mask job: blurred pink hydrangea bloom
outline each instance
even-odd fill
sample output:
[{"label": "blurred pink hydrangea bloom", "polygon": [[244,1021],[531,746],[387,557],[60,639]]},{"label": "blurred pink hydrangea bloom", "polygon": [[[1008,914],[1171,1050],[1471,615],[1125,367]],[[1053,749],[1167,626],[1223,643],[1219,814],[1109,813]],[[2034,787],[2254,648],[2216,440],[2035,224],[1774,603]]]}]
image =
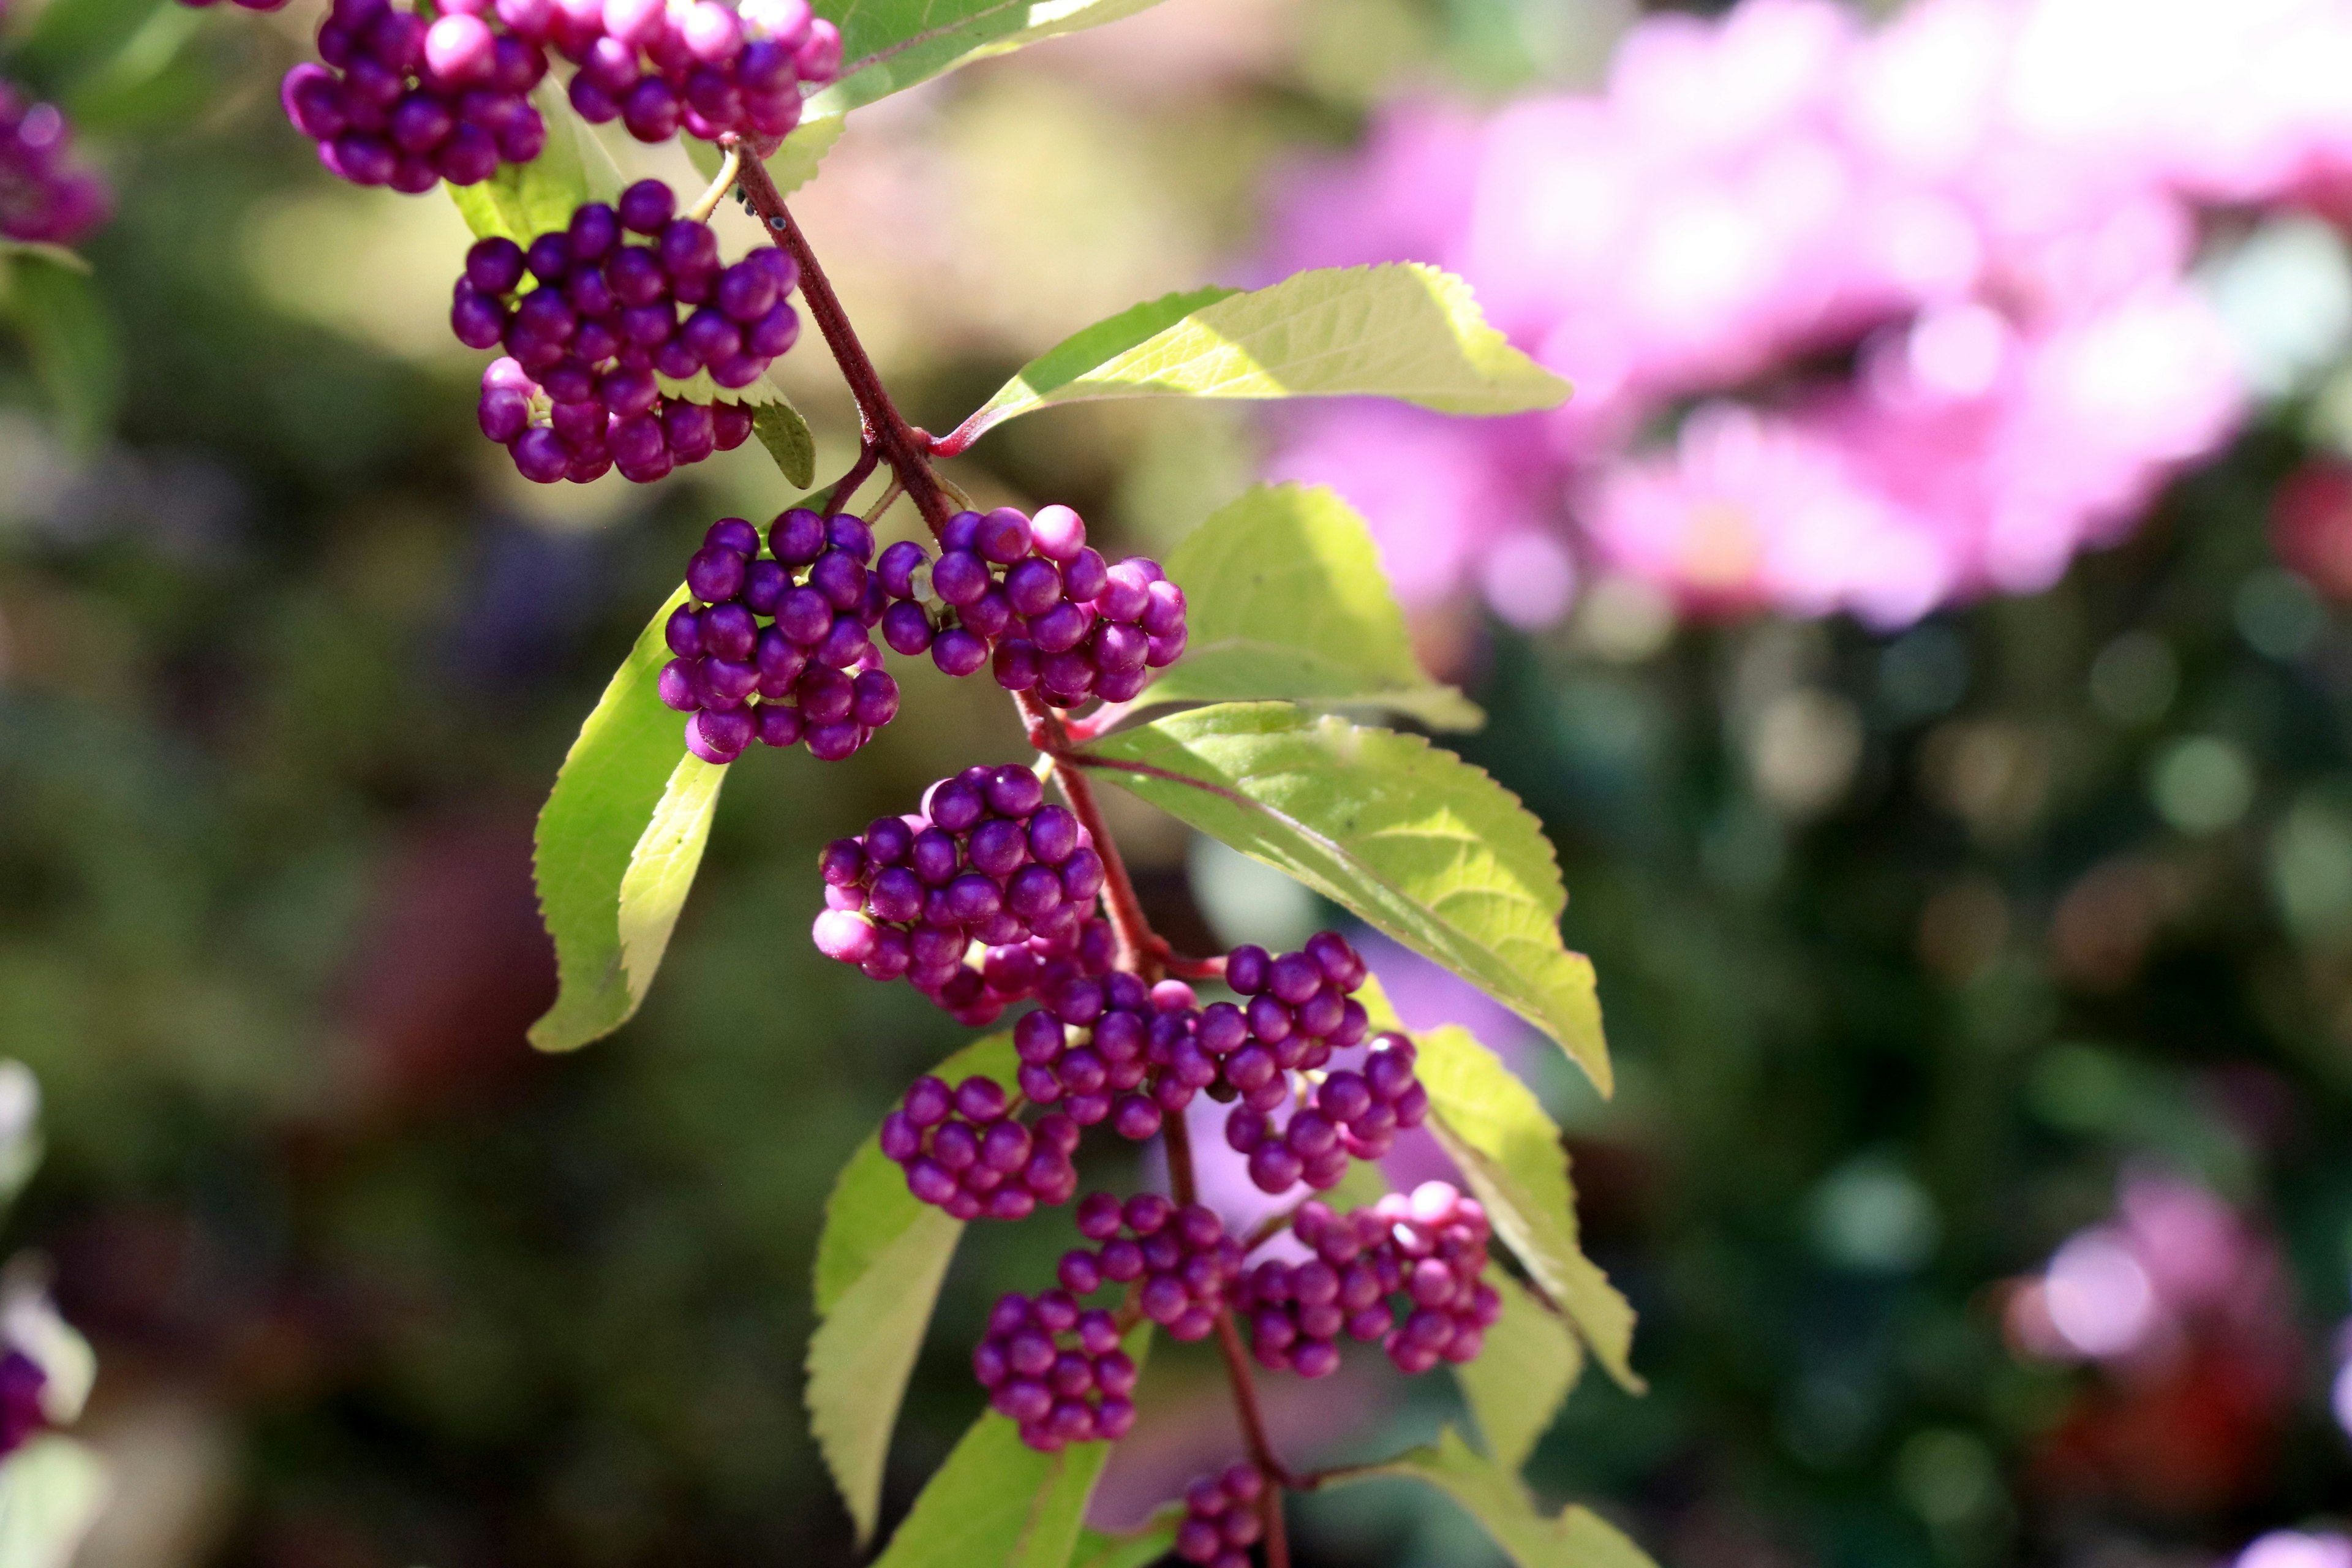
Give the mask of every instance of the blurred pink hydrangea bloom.
[{"label": "blurred pink hydrangea bloom", "polygon": [[[1480,590],[1507,619],[1536,625],[1559,614],[1580,563],[1654,582],[1694,612],[1849,613],[1893,627],[1958,598],[2046,587],[2079,552],[2125,536],[2167,478],[2230,438],[2251,398],[2223,322],[2191,280],[2200,205],[2300,203],[2340,207],[2352,182],[2352,5],[2327,0],[1924,0],[1874,31],[1831,0],[1748,0],[1719,21],[1658,16],[1626,35],[1601,94],[1528,99],[1483,119],[1432,101],[1392,108],[1352,158],[1293,170],[1275,187],[1268,264],[1283,269],[1404,258],[1432,261],[1468,278],[1494,323],[1579,389],[1562,411],[1483,425],[1407,410],[1328,406],[1290,411],[1269,468],[1277,477],[1332,482],[1366,511],[1409,603]],[[1687,405],[1677,435],[1644,442],[1645,428]]]}]

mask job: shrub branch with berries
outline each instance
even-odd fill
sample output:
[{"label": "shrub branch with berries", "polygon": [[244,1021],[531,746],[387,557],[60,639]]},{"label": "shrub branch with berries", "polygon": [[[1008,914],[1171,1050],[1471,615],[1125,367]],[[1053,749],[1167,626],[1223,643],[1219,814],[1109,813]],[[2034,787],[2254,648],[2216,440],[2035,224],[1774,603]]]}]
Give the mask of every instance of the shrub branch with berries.
[{"label": "shrub branch with berries", "polygon": [[[808,1393],[813,1428],[863,1540],[876,1531],[891,1430],[950,1256],[972,1221],[1074,1226],[1055,1275],[970,1326],[979,1419],[911,1506],[880,1560],[899,1568],[1148,1559],[1287,1568],[1285,1496],[1382,1474],[1418,1478],[1469,1510],[1521,1564],[1643,1560],[1589,1512],[1540,1513],[1516,1474],[1589,1353],[1630,1387],[1631,1310],[1580,1252],[1559,1130],[1501,1060],[1457,1027],[1406,1032],[1352,942],[1333,929],[1288,952],[1183,955],[1153,931],[1097,797],[1115,786],[1300,881],[1360,921],[1454,971],[1545,1031],[1604,1093],[1610,1075],[1590,965],[1560,942],[1565,889],[1536,819],[1487,775],[1414,733],[1342,716],[1385,709],[1433,729],[1475,727],[1478,710],[1422,670],[1362,521],[1328,490],[1263,486],[1232,500],[1161,562],[1111,556],[1071,507],[971,507],[940,468],[1001,424],[1065,403],[1101,398],[1383,395],[1463,416],[1550,407],[1569,388],[1505,342],[1456,278],[1418,264],[1309,271],[1254,292],[1213,288],[1138,305],[1051,348],[944,437],[902,416],[785,201],[855,110],[977,58],[1114,18],[1133,0],[1023,7],[980,0],[332,0],[280,100],[333,175],[410,194],[446,187],[478,238],[454,267],[450,329],[486,356],[477,419],[529,480],[648,484],[758,434],[791,488],[770,518],[712,521],[579,734],[539,823],[537,872],[562,986],[534,1043],[568,1050],[625,1024],[656,973],[732,766],[840,763],[895,720],[904,680],[984,679],[1016,708],[1036,760],[982,759],[823,853],[808,891],[814,948],[878,982],[908,984],[968,1028],[1004,1026],[913,1081],[836,1184],[820,1247]],[[1151,1416],[1139,1384],[1153,1337],[1213,1345],[1233,1394],[1236,1458],[1120,1541],[1080,1527],[1107,1447]],[[1257,1380],[1331,1376],[1355,1346],[1404,1375],[1453,1368],[1475,1431],[1370,1467],[1316,1471],[1273,1447]],[[863,441],[849,470],[815,490],[808,431],[766,375],[812,321],[856,405]],[[710,185],[689,202],[653,179],[620,188],[596,127],[644,142],[699,142]],[[1404,1137],[1433,1139],[1460,1177],[1391,1193],[1380,1163]],[[771,241],[730,257],[709,218],[731,195]],[[1118,1147],[1156,1147],[1163,1190],[1118,1191]],[[1212,1200],[1248,1188],[1270,1216],[1243,1224]],[[751,762],[753,749],[803,750],[810,761]]]}]

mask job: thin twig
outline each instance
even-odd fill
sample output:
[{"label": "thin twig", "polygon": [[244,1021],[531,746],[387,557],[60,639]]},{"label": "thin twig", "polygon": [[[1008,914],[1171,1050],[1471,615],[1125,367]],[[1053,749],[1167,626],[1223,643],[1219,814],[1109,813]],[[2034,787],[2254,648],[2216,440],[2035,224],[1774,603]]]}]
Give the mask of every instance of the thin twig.
[{"label": "thin twig", "polygon": [[724,153],[719,170],[710,184],[698,200],[688,208],[684,216],[697,222],[705,222],[736,183],[740,164],[740,153],[735,147],[729,147]]},{"label": "thin twig", "polygon": [[829,518],[839,513],[877,466],[879,458],[870,444],[862,444],[858,458],[833,489],[824,508],[824,515]]},{"label": "thin twig", "polygon": [[894,405],[820,263],[785,205],[761,159],[753,155],[742,159],[740,182],[754,210],[763,220],[774,243],[793,256],[799,270],[802,296],[848,384],[874,447],[906,488],[935,536],[943,529],[951,512],[929,464],[929,439],[918,436]]}]

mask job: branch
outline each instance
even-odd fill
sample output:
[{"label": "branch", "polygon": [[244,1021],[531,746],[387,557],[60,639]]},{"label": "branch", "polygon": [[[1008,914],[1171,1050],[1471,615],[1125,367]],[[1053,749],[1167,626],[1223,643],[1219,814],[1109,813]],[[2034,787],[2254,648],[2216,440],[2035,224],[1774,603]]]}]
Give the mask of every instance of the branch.
[{"label": "branch", "polygon": [[912,498],[936,537],[952,513],[929,463],[929,438],[919,436],[898,411],[814,251],[786,207],[761,160],[743,150],[739,182],[752,208],[763,220],[773,242],[792,255],[799,269],[803,297],[856,400],[870,442]]},{"label": "branch", "polygon": [[[859,408],[865,440],[856,479],[879,458],[914,500],[936,538],[951,514],[946,490],[929,463],[943,444],[908,425],[896,407],[822,268],[756,153],[741,149],[740,184],[752,209],[762,218],[775,244],[790,252],[799,268],[803,296]],[[1118,944],[1117,967],[1151,981],[1176,961],[1169,943],[1153,932],[1087,775],[1077,766],[1057,765],[1054,774],[1074,814],[1089,834],[1105,867],[1105,896]],[[1262,1506],[1268,1568],[1290,1568],[1281,1498],[1295,1479],[1270,1449],[1249,1363],[1230,1309],[1219,1312],[1217,1331],[1239,1421],[1253,1460],[1268,1481]],[[1031,692],[1014,695],[1030,742],[1062,763],[1099,761],[1073,755],[1071,733],[1062,716]],[[1163,1133],[1174,1194],[1180,1205],[1198,1201],[1187,1128],[1181,1114],[1166,1121]],[[1181,972],[1202,977],[1223,972],[1220,960],[1181,962]],[[845,480],[832,504],[845,500],[856,485]]]}]

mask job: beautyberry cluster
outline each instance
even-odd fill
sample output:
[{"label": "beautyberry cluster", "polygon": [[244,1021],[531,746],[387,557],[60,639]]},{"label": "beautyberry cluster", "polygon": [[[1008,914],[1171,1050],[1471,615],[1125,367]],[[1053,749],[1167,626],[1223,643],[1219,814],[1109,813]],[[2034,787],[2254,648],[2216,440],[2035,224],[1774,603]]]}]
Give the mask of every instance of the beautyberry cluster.
[{"label": "beautyberry cluster", "polygon": [[1458,1363],[1475,1359],[1500,1310],[1500,1296],[1480,1278],[1487,1262],[1488,1221],[1481,1205],[1443,1182],[1429,1182],[1407,1194],[1389,1194],[1373,1205],[1340,1215],[1317,1200],[1303,1205],[1293,1218],[1292,1234],[1316,1256],[1297,1265],[1271,1259],[1258,1264],[1244,1279],[1237,1307],[1250,1326],[1255,1354],[1263,1364],[1315,1379],[1338,1369],[1339,1333],[1362,1341],[1379,1341],[1395,1366],[1409,1373],[1425,1373],[1443,1360]]},{"label": "beautyberry cluster", "polygon": [[1107,1284],[1137,1284],[1136,1303],[1141,1313],[1181,1342],[1206,1338],[1244,1270],[1244,1254],[1214,1212],[1196,1203],[1180,1207],[1157,1194],[1137,1194],[1122,1203],[1109,1193],[1094,1193],[1079,1203],[1076,1218],[1080,1234],[1100,1246],[1065,1254],[1057,1272],[1061,1286],[1074,1296],[1088,1295]]},{"label": "beautyberry cluster", "polygon": [[47,1424],[41,1396],[48,1377],[40,1364],[21,1351],[11,1348],[0,1359],[0,1457],[13,1452]]},{"label": "beautyberry cluster", "polygon": [[31,102],[12,84],[0,79],[0,237],[31,243],[75,244],[106,217],[110,203],[106,184],[95,175],[73,167],[68,160],[71,132],[63,112],[54,104]]},{"label": "beautyberry cluster", "polygon": [[741,134],[767,150],[799,123],[803,87],[822,87],[839,74],[842,39],[834,24],[814,17],[807,0],[747,0],[739,12],[711,0],[679,5],[660,0],[552,0],[551,36],[556,47],[580,67],[569,87],[570,102],[582,118],[598,124],[618,120],[641,142],[666,142],[682,127],[697,137],[714,141],[729,133]]},{"label": "beautyberry cluster", "polygon": [[1258,1540],[1264,1524],[1259,1510],[1265,1484],[1263,1475],[1252,1465],[1237,1462],[1219,1475],[1198,1478],[1189,1484],[1184,1494],[1185,1516],[1176,1531],[1172,1551],[1180,1560],[1209,1568],[1249,1568],[1248,1547]]},{"label": "beautyberry cluster", "polygon": [[662,670],[656,689],[664,704],[688,715],[685,739],[693,753],[716,765],[732,762],[755,740],[779,749],[803,742],[819,760],[837,761],[854,752],[897,713],[900,692],[866,633],[880,612],[878,591],[865,565],[874,551],[871,532],[861,519],[844,513],[826,521],[807,509],[792,509],[773,520],[763,556],[760,533],[745,519],[725,518],[713,524],[686,570],[690,601],[672,613],[664,634],[674,658]]},{"label": "beautyberry cluster", "polygon": [[1076,1192],[1076,1175],[1071,1159],[1079,1141],[1079,1128],[1066,1115],[1048,1111],[1031,1129],[1015,1119],[1018,1109],[1002,1086],[985,1076],[969,1076],[952,1089],[938,1077],[927,1075],[911,1085],[899,1108],[884,1118],[880,1139],[884,1154],[903,1167],[910,1194],[961,1221],[985,1217],[1019,1220],[1040,1205],[1054,1206],[1067,1202]]},{"label": "beautyberry cluster", "polygon": [[1148,986],[1139,977],[1120,971],[1102,976],[1058,975],[1039,990],[1043,1006],[1017,1020],[1013,1039],[1022,1062],[1018,1080],[1026,1098],[1040,1103],[1058,1103],[1083,1127],[1108,1120],[1118,1135],[1139,1142],[1158,1133],[1165,1112],[1181,1112],[1197,1090],[1215,1079],[1216,1063],[1197,1043],[1199,1014],[1192,988],[1176,980]]},{"label": "beautyberry cluster", "polygon": [[721,388],[746,387],[797,340],[799,319],[786,299],[799,280],[792,258],[770,246],[724,268],[709,226],[673,215],[675,199],[666,184],[651,179],[630,185],[615,206],[592,202],[575,210],[566,229],[538,235],[527,249],[501,237],[474,245],[453,291],[450,324],[469,347],[508,350],[485,374],[478,417],[485,435],[509,448],[520,471],[533,481],[588,480],[616,466],[625,479],[645,483],[740,443],[751,430],[751,411],[736,405],[706,405],[664,393],[661,376],[682,382],[706,370]]},{"label": "beautyberry cluster", "polygon": [[322,64],[307,62],[290,69],[281,86],[281,104],[293,125],[317,143],[320,159],[331,173],[354,183],[420,195],[442,180],[466,186],[488,178],[501,163],[529,163],[546,145],[547,126],[527,96],[548,71],[545,52],[526,30],[507,20],[530,12],[532,0],[506,0],[493,15],[488,0],[442,0],[436,19],[394,8],[388,0],[334,0],[316,36]]},{"label": "beautyberry cluster", "polygon": [[1119,1347],[1120,1335],[1111,1312],[1080,1308],[1066,1290],[1043,1291],[1033,1300],[1016,1292],[1003,1297],[992,1312],[986,1334],[973,1352],[973,1368],[995,1411],[1020,1424],[1020,1436],[1030,1447],[1051,1453],[1075,1441],[1115,1441],[1131,1428],[1136,1415],[1130,1397],[1139,1371]]},{"label": "beautyberry cluster", "polygon": [[1012,508],[956,513],[943,528],[938,558],[913,542],[893,546],[878,563],[893,596],[908,602],[886,618],[882,635],[894,649],[908,656],[928,650],[941,671],[961,678],[989,664],[999,685],[1014,691],[1035,690],[1053,706],[1071,707],[1091,697],[1119,703],[1138,695],[1154,669],[1174,662],[1186,646],[1185,597],[1154,562],[1138,557],[1111,565],[1086,542],[1086,524],[1072,509],[1055,504],[1031,518]]},{"label": "beautyberry cluster", "polygon": [[929,786],[919,814],[875,820],[862,836],[831,843],[820,857],[828,908],[816,921],[812,933],[819,951],[883,981],[902,977],[969,1026],[985,1026],[1012,1001],[1096,983],[1111,958],[1111,932],[1095,912],[1106,869],[1086,830],[1066,808],[1045,803],[1042,780],[1026,766],[975,767]]},{"label": "beautyberry cluster", "polygon": [[1247,1157],[1250,1179],[1264,1192],[1280,1194],[1303,1179],[1315,1191],[1328,1190],[1343,1179],[1349,1159],[1377,1160],[1390,1152],[1398,1131],[1416,1128],[1425,1120],[1429,1099],[1414,1075],[1415,1047],[1404,1035],[1391,1032],[1373,1037],[1360,1067],[1334,1069],[1314,1083],[1304,1102],[1277,1128],[1269,1112],[1247,1102],[1229,1112],[1224,1133],[1230,1147]]}]

